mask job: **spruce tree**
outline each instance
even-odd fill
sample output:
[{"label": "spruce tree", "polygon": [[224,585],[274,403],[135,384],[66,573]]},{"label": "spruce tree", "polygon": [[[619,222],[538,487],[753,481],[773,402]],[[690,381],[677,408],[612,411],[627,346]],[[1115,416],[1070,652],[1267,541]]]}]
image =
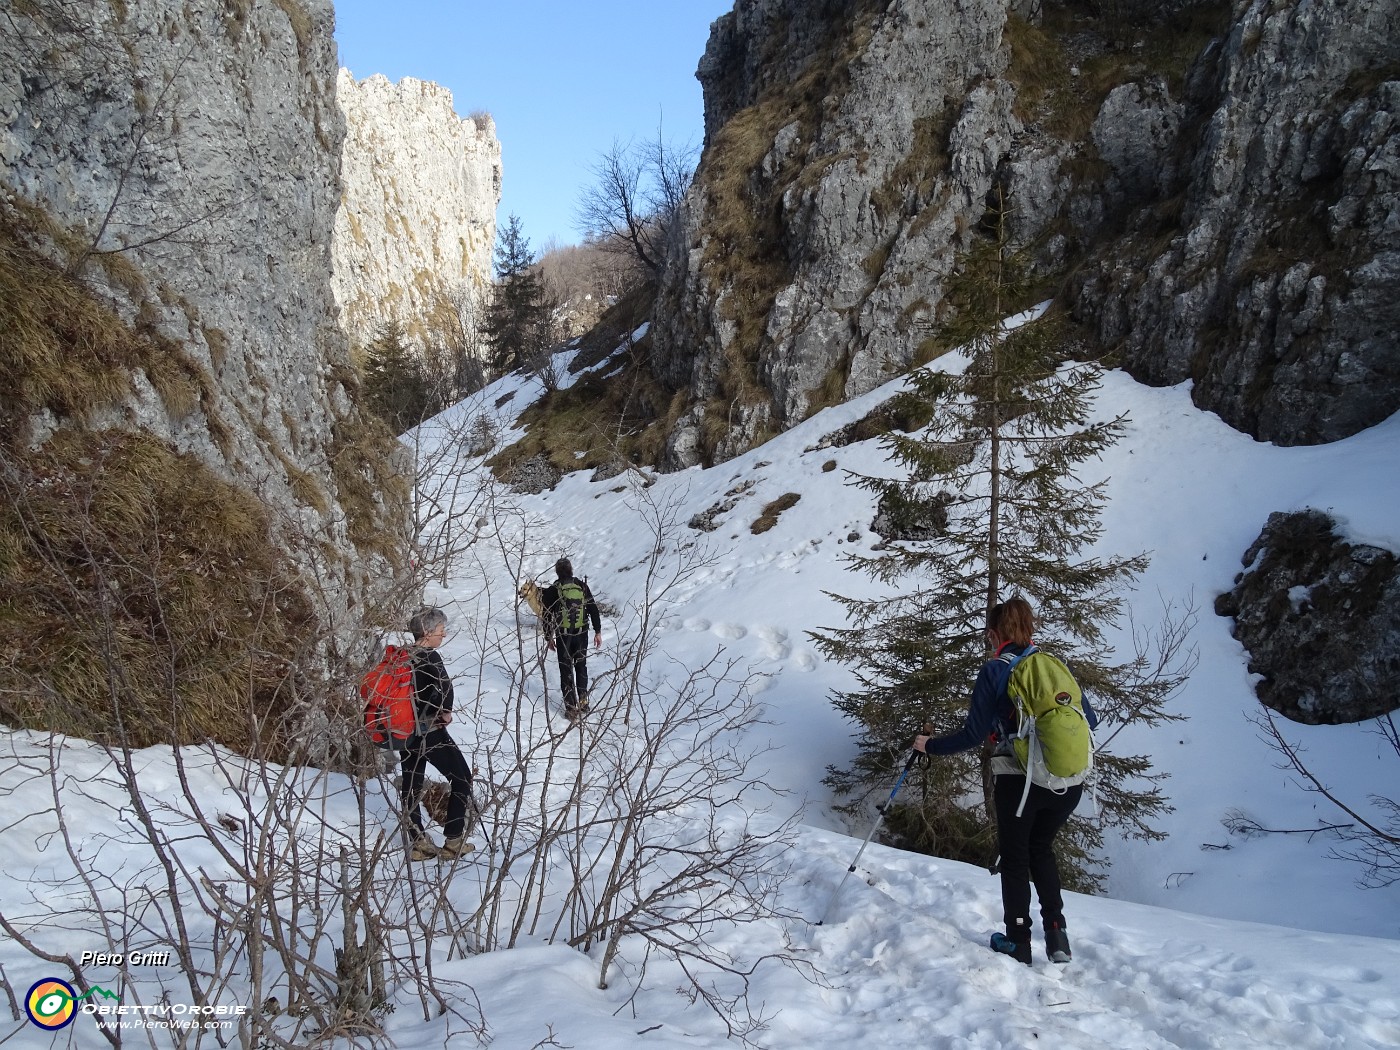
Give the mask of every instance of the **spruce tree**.
[{"label": "spruce tree", "polygon": [[388,424],[395,434],[402,434],[439,410],[441,406],[436,401],[423,363],[409,347],[402,326],[395,320],[380,325],[373,340],[367,349],[364,380],[364,390],[370,408]]},{"label": "spruce tree", "polygon": [[[1132,837],[1159,838],[1148,822],[1169,808],[1145,757],[1106,754],[1101,742],[1127,720],[1151,724],[1171,718],[1163,706],[1184,676],[1164,672],[1140,652],[1125,664],[1111,665],[1104,633],[1122,614],[1121,590],[1146,566],[1146,558],[1084,557],[1099,535],[1104,485],[1081,483],[1075,469],[1113,444],[1125,430],[1125,417],[1092,424],[1087,421],[1102,370],[1094,363],[1068,364],[1060,326],[1048,316],[1011,328],[1002,320],[1031,300],[1027,261],[1007,244],[1005,209],[994,205],[983,222],[984,239],[972,249],[953,294],[957,319],[943,334],[959,351],[913,374],[899,407],[905,416],[931,420],[924,429],[882,437],[893,470],[888,477],[855,475],[852,483],[874,494],[887,521],[920,524],[916,539],[891,541],[876,555],[851,557],[854,567],[884,585],[882,598],[837,597],[847,612],[848,626],[813,632],[821,651],[855,668],[857,686],[834,696],[833,705],[858,725],[858,753],[849,768],[830,770],[827,782],[856,809],[871,790],[891,784],[907,755],[911,738],[927,724],[935,736],[959,729],[966,715],[973,681],[988,653],[982,634],[993,605],[1017,595],[1030,601],[1038,619],[1037,644],[1066,661],[1101,716],[1098,795],[1104,826],[1116,826]],[[911,779],[885,821],[898,845],[987,865],[996,855],[988,745],[979,751],[932,758]],[[1059,844],[1069,886],[1098,888],[1102,834],[1087,797]]]},{"label": "spruce tree", "polygon": [[552,306],[518,217],[512,214],[498,234],[494,264],[497,279],[483,325],[483,331],[490,343],[492,369],[499,375],[521,367],[534,367],[550,345],[552,333]]}]

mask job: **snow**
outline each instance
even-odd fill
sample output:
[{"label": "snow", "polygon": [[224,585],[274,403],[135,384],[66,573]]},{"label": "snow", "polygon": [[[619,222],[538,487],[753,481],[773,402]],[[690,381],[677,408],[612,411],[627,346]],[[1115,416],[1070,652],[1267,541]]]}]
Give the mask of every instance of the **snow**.
[{"label": "snow", "polygon": [[[870,498],[846,484],[846,471],[888,471],[876,442],[822,448],[822,439],[884,400],[902,380],[819,415],[752,452],[713,468],[592,482],[582,470],[539,496],[499,496],[460,573],[426,594],[448,612],[453,632],[441,652],[458,677],[459,711],[499,712],[512,697],[511,670],[474,649],[488,627],[513,622],[514,577],[543,574],[565,553],[611,610],[591,669],[605,680],[633,625],[654,536],[643,510],[670,521],[663,560],[676,581],[662,609],[653,675],[721,655],[737,658],[768,718],[753,744],[770,745],[747,805],[799,820],[778,905],[785,917],[717,929],[714,943],[752,971],[749,992],[768,1020],[751,1042],[775,1050],[875,1046],[1202,1048],[1249,1046],[1346,1049],[1400,1046],[1400,887],[1360,889],[1358,866],[1329,855],[1347,844],[1318,826],[1343,821],[1285,771],[1250,719],[1257,708],[1244,652],[1212,608],[1270,513],[1314,506],[1335,516],[1348,540],[1400,549],[1400,487],[1393,485],[1400,416],[1335,445],[1284,449],[1253,441],[1192,406],[1188,387],[1150,389],[1117,372],[1108,374],[1099,402],[1104,417],[1127,409],[1129,431],[1084,480],[1110,479],[1100,553],[1153,556],[1129,601],[1138,627],[1155,627],[1165,607],[1193,611],[1197,670],[1172,706],[1187,719],[1157,729],[1125,729],[1121,749],[1151,753],[1175,810],[1160,821],[1161,843],[1111,841],[1107,896],[1067,895],[1073,963],[1059,968],[1038,955],[1030,969],[986,949],[1001,920],[998,881],[980,869],[871,844],[842,883],[870,822],[849,826],[831,810],[822,775],[854,754],[850,729],[827,700],[851,672],[820,657],[806,632],[842,622],[833,594],[871,595],[873,584],[845,568],[842,555],[872,546]],[[413,988],[398,987],[384,1042],[411,1050],[489,1041],[493,1047],[715,1047],[732,1044],[716,1014],[678,992],[676,974],[657,961],[645,982],[628,950],[602,990],[597,956],[527,936],[518,948],[435,962],[436,978],[458,994],[448,1015],[425,1017]],[[13,731],[0,737],[0,788],[11,814],[0,828],[6,875],[0,901],[8,912],[43,899],[73,868],[53,828],[50,765],[60,762],[68,826],[78,829],[82,864],[127,887],[151,868],[132,814],[111,802],[121,782],[95,746]],[[1396,757],[1367,726],[1286,726],[1323,780],[1348,799],[1393,789]],[[218,869],[218,852],[194,834],[171,750],[156,747],[136,756],[143,789],[165,800],[155,819],[172,834],[187,870]],[[509,442],[516,417],[543,392],[538,380],[511,375],[419,431],[424,448],[479,415],[496,416]],[[233,756],[189,748],[184,775],[209,813],[248,784]],[[354,802],[343,780],[288,774],[332,829],[353,823]],[[105,1046],[86,1017],[52,1037],[24,1020],[0,1029],[9,1046]],[[17,994],[54,970],[7,937],[0,941],[0,965]],[[99,945],[87,916],[42,927],[47,950],[81,952]],[[451,874],[450,898],[468,912],[483,880],[485,847]],[[802,499],[758,536],[748,528],[767,503],[790,491]],[[546,719],[538,674],[528,680],[527,732],[542,732]],[[1234,835],[1225,825],[1237,813],[1266,828],[1314,834]],[[470,759],[487,746],[464,715],[452,728]],[[685,527],[691,516],[732,501],[710,534]],[[377,796],[371,807],[388,821],[394,803]],[[786,950],[792,965],[759,961]]]}]

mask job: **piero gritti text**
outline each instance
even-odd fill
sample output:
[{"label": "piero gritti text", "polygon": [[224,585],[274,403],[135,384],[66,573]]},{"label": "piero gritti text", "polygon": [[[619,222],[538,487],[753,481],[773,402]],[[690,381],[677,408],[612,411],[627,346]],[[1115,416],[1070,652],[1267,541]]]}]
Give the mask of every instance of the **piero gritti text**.
[{"label": "piero gritti text", "polygon": [[167,951],[158,951],[119,953],[109,953],[85,951],[80,955],[79,966],[166,966],[170,964],[171,953]]}]

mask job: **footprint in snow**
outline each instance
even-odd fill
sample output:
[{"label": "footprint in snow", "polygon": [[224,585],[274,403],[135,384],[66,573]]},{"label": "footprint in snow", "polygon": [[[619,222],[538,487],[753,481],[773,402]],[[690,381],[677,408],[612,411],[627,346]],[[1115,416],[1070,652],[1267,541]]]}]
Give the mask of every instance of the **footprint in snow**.
[{"label": "footprint in snow", "polygon": [[713,630],[716,635],[727,640],[737,640],[746,636],[748,632],[746,628],[741,625],[729,623],[721,623],[713,627]]},{"label": "footprint in snow", "polygon": [[777,660],[786,659],[791,653],[791,647],[787,641],[787,632],[778,628],[765,626],[758,628],[756,633],[763,643],[763,653],[767,658]]},{"label": "footprint in snow", "polygon": [[695,632],[701,632],[708,631],[711,627],[711,621],[700,617],[693,617],[684,621],[683,625],[687,630]]}]

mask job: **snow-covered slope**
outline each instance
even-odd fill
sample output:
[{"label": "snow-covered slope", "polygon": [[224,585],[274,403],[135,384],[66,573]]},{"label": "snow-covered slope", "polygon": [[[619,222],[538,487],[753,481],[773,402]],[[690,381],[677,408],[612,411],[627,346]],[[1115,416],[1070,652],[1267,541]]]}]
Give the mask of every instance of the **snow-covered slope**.
[{"label": "snow-covered slope", "polygon": [[[999,883],[980,869],[872,845],[843,882],[869,824],[848,830],[830,811],[821,775],[851,755],[849,730],[826,700],[849,672],[820,659],[804,632],[839,621],[830,593],[864,593],[871,584],[843,569],[842,554],[874,544],[867,499],[843,483],[843,470],[878,471],[883,460],[875,443],[821,448],[823,437],[867,411],[888,389],[825,413],[735,462],[662,477],[637,472],[595,483],[579,472],[549,492],[525,497],[453,482],[457,496],[478,498],[448,525],[458,549],[457,571],[428,591],[452,618],[444,655],[458,682],[456,739],[484,770],[489,716],[510,711],[552,764],[577,761],[577,734],[562,732],[554,667],[515,666],[478,646],[489,630],[518,635],[515,586],[568,553],[607,609],[603,648],[590,662],[601,692],[633,630],[648,572],[675,582],[664,603],[652,605],[662,643],[650,669],[658,677],[721,653],[754,673],[747,688],[768,708],[763,768],[751,771],[771,790],[749,796],[781,817],[803,806],[774,918],[713,929],[712,949],[729,953],[769,1023],[751,1034],[752,1045],[788,1050],[903,1045],[1144,1049],[1252,1046],[1352,1050],[1400,1045],[1400,907],[1396,889],[1358,890],[1355,867],[1329,857],[1325,836],[1230,837],[1220,820],[1234,808],[1275,829],[1312,827],[1334,818],[1280,772],[1247,718],[1254,703],[1242,651],[1210,609],[1269,511],[1311,505],[1330,510],[1356,539],[1397,547],[1397,493],[1374,483],[1393,465],[1400,420],[1329,447],[1282,450],[1252,442],[1191,407],[1186,389],[1146,389],[1112,373],[1103,400],[1133,414],[1131,433],[1099,468],[1112,482],[1105,550],[1155,553],[1132,603],[1139,623],[1154,625],[1164,602],[1196,608],[1197,671],[1177,702],[1187,720],[1128,741],[1172,773],[1165,843],[1113,843],[1109,896],[1068,898],[1073,964],[1024,967],[985,948],[1000,919]],[[517,949],[473,955],[434,953],[434,978],[449,1007],[442,1015],[411,981],[394,984],[381,1045],[420,1049],[489,1040],[493,1047],[718,1047],[732,1044],[719,1017],[683,993],[688,983],[672,962],[652,957],[640,987],[641,954],[625,946],[606,989],[598,989],[599,957],[526,935]],[[0,790],[13,814],[0,828],[6,863],[0,905],[50,952],[84,952],[101,942],[101,923],[84,905],[67,842],[108,897],[137,901],[117,926],[152,912],[140,886],[164,884],[109,758],[93,745],[17,732],[0,737]],[[132,769],[156,805],[150,817],[189,872],[218,874],[224,861],[191,823],[191,798],[214,814],[244,790],[250,813],[277,799],[301,800],[296,835],[355,836],[354,784],[310,770],[247,776],[233,756],[188,748],[181,771],[167,747],[133,755]],[[1308,757],[1330,782],[1352,795],[1389,787],[1395,765],[1362,726],[1307,730]],[[428,451],[484,415],[507,427],[540,390],[536,381],[511,376],[420,430],[418,448]],[[470,915],[488,878],[490,843],[479,834],[480,850],[454,869],[418,866],[441,883],[454,914]],[[105,1046],[88,1017],[53,1036],[20,1017],[0,1030],[11,1046]],[[0,937],[0,967],[16,993],[60,971]],[[183,1001],[178,971],[171,967],[137,970],[122,999]],[[765,505],[787,492],[802,496],[766,533],[749,530]],[[369,825],[394,828],[396,806],[387,787],[367,799]],[[208,920],[189,907],[196,962],[213,964]],[[408,882],[382,898],[390,924],[414,913]],[[246,1005],[246,974],[235,965],[219,1001]],[[55,833],[54,786],[62,785],[68,840]],[[713,532],[695,531],[686,522],[719,505]],[[335,915],[315,949],[329,967]],[[636,727],[601,727],[624,743]],[[88,980],[108,981],[110,970],[89,966]],[[386,858],[383,879],[401,878]]]},{"label": "snow-covered slope", "polygon": [[[1098,397],[1101,413],[1129,412],[1129,433],[1097,466],[1111,492],[1100,550],[1111,554],[1151,553],[1151,563],[1129,600],[1133,620],[1117,632],[1125,652],[1130,629],[1156,629],[1166,608],[1195,614],[1191,637],[1200,663],[1172,708],[1186,719],[1156,730],[1125,729],[1115,746],[1123,752],[1151,754],[1175,809],[1160,825],[1169,837],[1160,843],[1113,842],[1109,895],[1186,911],[1322,931],[1400,938],[1400,886],[1365,891],[1355,885],[1360,868],[1327,855],[1345,843],[1329,835],[1277,834],[1248,839],[1229,834],[1222,821],[1236,810],[1268,829],[1299,831],[1344,821],[1318,796],[1304,792],[1250,720],[1258,708],[1242,649],[1212,605],[1241,569],[1240,560],[1271,512],[1316,507],[1336,517],[1347,539],[1400,550],[1400,487],[1377,482],[1394,474],[1400,454],[1400,416],[1334,445],[1284,449],[1253,440],[1192,406],[1188,387],[1150,388],[1112,371]],[[761,686],[774,726],[771,783],[808,800],[803,820],[816,827],[846,830],[829,811],[823,771],[853,755],[850,728],[828,704],[831,689],[849,684],[849,670],[820,658],[806,632],[841,623],[841,611],[827,593],[868,594],[872,584],[843,565],[843,554],[878,543],[870,498],[846,484],[845,472],[886,470],[877,441],[823,448],[823,439],[891,395],[898,381],[815,417],[748,454],[715,467],[647,477],[646,500],[674,506],[675,544],[695,545],[684,557],[712,562],[692,575],[667,609],[665,650],[685,663],[721,647],[767,677]],[[620,608],[637,599],[634,567],[653,543],[621,478],[595,482],[579,471],[549,493],[519,497],[520,514],[534,521],[525,569],[550,579],[553,559],[566,552],[600,597]],[[1369,727],[1285,726],[1325,782],[1361,805],[1373,791],[1392,791],[1397,756]],[[534,380],[511,375],[430,425],[449,429],[485,412],[507,426],[542,391]],[[749,531],[765,505],[788,492],[802,495],[769,532]],[[730,503],[711,533],[685,527],[693,515]],[[458,614],[472,615],[474,586],[461,592]],[[449,585],[435,599],[451,605],[459,593]],[[503,409],[491,407],[513,390]]]}]

